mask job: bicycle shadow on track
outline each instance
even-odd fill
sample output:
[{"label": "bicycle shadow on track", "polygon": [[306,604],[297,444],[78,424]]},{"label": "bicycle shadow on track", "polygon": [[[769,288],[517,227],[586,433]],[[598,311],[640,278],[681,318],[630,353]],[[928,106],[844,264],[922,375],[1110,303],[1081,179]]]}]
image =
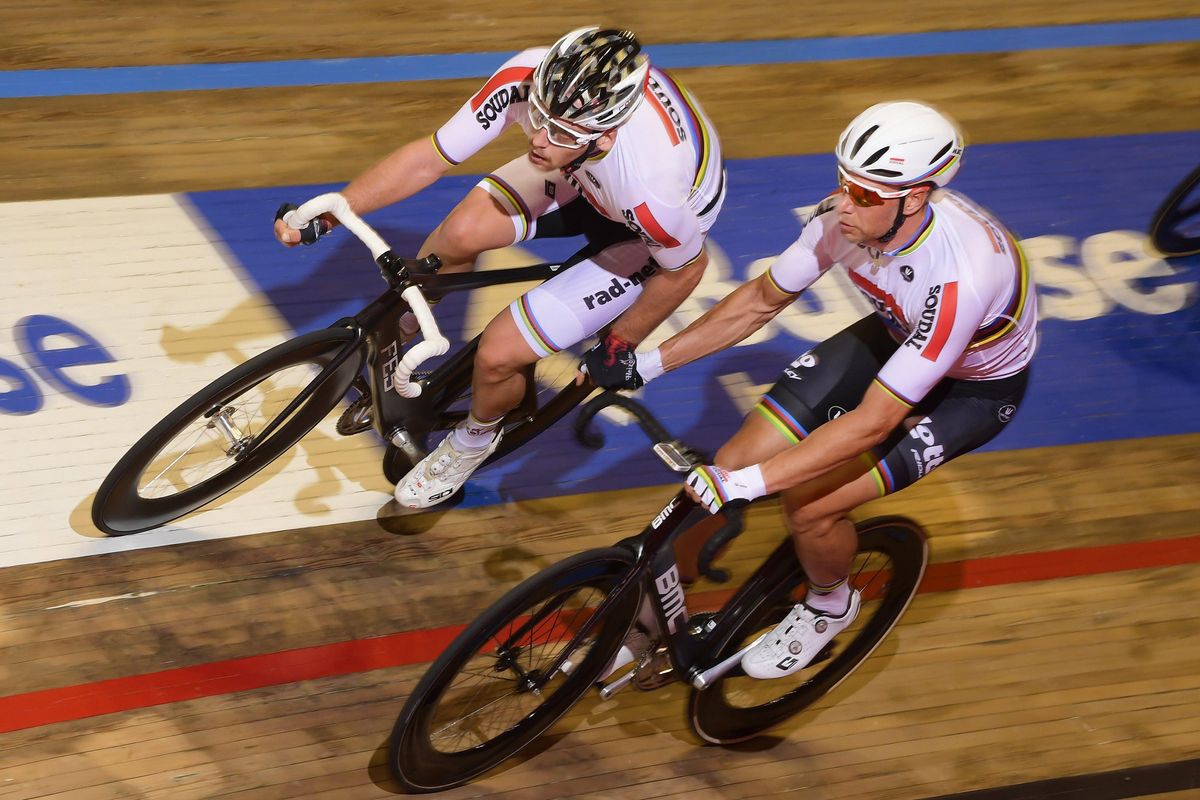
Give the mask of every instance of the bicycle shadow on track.
[{"label": "bicycle shadow on track", "polygon": [[[850,700],[879,676],[885,674],[898,651],[898,631],[894,631],[883,642],[868,661],[872,668],[855,670],[816,707],[807,709],[756,736],[742,742],[718,745],[723,749],[741,753],[757,753],[771,750],[786,743],[792,733],[815,721],[828,708]],[[682,743],[692,745],[698,748],[715,746],[700,740],[689,725],[681,726],[677,724],[679,714],[660,715],[656,718],[644,717],[622,721],[614,706],[591,711],[586,718],[589,727],[615,723],[624,738],[631,739],[653,735],[666,735]],[[652,694],[656,696],[642,700],[649,712],[664,706],[688,710],[688,687],[680,683],[675,683],[651,693],[643,693],[633,689],[626,689],[637,698]],[[622,698],[619,694],[613,702],[620,703]]]},{"label": "bicycle shadow on track", "polygon": [[[488,778],[522,766],[557,745],[559,741],[569,736],[570,730],[556,733],[549,733],[539,737],[519,752],[489,771],[467,783],[466,786],[472,786]],[[392,776],[388,765],[390,741],[390,736],[382,740],[372,753],[368,763],[367,772],[369,778],[376,787],[385,792],[396,795],[409,795],[418,793],[408,791],[399,785]],[[482,786],[480,791],[486,793]]]}]

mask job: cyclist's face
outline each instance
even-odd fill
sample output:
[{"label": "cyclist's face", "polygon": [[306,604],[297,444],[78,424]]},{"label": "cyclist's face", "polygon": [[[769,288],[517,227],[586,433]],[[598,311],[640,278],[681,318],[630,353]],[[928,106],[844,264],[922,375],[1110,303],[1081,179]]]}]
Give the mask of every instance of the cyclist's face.
[{"label": "cyclist's face", "polygon": [[897,194],[897,189],[856,176],[851,179],[844,175],[839,175],[839,200],[836,207],[841,234],[849,241],[856,244],[864,244],[874,242],[891,228],[896,218],[899,204],[909,202],[909,198],[925,189],[913,189],[898,197],[885,197],[880,194]]},{"label": "cyclist's face", "polygon": [[[615,131],[608,131],[594,139],[589,136],[591,132],[564,120],[550,120],[554,127],[544,121],[541,127],[534,127],[529,136],[529,159],[540,169],[551,169],[565,167],[585,153],[591,143],[602,152],[610,150],[615,137]],[[574,133],[585,140],[580,142],[568,134]],[[575,146],[566,146],[556,141],[568,141]]]}]

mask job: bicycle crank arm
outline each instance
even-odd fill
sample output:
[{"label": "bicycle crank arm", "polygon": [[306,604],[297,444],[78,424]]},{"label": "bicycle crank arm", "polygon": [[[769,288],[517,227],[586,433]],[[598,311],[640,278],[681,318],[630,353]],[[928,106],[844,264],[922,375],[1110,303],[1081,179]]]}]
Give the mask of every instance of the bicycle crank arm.
[{"label": "bicycle crank arm", "polygon": [[631,683],[635,677],[636,669],[631,669],[623,675],[615,680],[607,684],[603,683],[598,684],[600,697],[604,700],[608,700]]},{"label": "bicycle crank arm", "polygon": [[743,656],[760,642],[768,634],[763,634],[741,650],[712,667],[693,676],[691,680],[692,686],[698,690],[703,690],[709,687],[718,679],[739,664]]},{"label": "bicycle crank arm", "polygon": [[415,464],[422,460],[425,456],[417,446],[407,430],[398,427],[389,437],[392,444],[401,450]]}]

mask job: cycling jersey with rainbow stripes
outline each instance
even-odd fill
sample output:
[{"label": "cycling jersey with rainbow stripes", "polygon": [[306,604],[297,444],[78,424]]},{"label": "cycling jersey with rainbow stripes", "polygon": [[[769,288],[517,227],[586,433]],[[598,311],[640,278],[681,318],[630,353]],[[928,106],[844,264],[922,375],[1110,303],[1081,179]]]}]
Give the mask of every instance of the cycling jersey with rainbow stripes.
[{"label": "cycling jersey with rainbow stripes", "polygon": [[[625,225],[645,242],[659,266],[674,270],[693,261],[702,251],[705,234],[719,212],[724,189],[724,174],[719,144],[713,128],[697,102],[670,75],[651,67],[643,101],[619,131],[612,150],[589,159],[567,175],[569,182],[604,216]],[[533,70],[547,51],[546,47],[523,51],[504,63],[483,86],[433,137],[434,146],[448,163],[458,164],[476,153],[514,123],[531,132],[527,110]]]},{"label": "cycling jersey with rainbow stripes", "polygon": [[803,291],[835,263],[843,264],[853,282],[902,345],[880,370],[876,381],[900,400],[914,406],[944,377],[983,381],[1013,375],[1025,367],[1033,357],[1037,340],[1037,304],[1028,264],[1015,238],[995,218],[961,194],[945,190],[934,192],[926,208],[922,226],[911,240],[892,250],[882,252],[848,242],[840,231],[835,210],[823,213],[812,219],[796,242],[770,267],[769,277],[784,293]]}]

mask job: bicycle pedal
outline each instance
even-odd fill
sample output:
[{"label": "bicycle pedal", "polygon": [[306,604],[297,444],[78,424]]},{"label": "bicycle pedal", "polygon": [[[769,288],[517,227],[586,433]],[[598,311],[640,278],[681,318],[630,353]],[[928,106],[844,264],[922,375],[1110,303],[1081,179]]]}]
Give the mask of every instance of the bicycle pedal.
[{"label": "bicycle pedal", "polygon": [[715,612],[701,612],[691,615],[688,621],[689,631],[693,636],[704,636],[710,633],[715,628],[717,615]]},{"label": "bicycle pedal", "polygon": [[660,645],[655,650],[643,657],[633,672],[633,682],[636,688],[643,691],[652,691],[674,681],[674,669],[671,663],[668,651],[665,646]]}]

